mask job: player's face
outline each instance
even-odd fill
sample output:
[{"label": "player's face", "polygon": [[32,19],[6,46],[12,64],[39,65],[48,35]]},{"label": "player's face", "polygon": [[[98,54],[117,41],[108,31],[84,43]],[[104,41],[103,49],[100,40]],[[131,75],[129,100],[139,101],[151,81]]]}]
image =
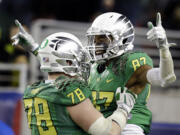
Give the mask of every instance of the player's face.
[{"label": "player's face", "polygon": [[96,50],[95,53],[96,55],[100,55],[105,53],[109,45],[110,44],[111,44],[113,38],[111,37],[113,36],[101,35],[96,35],[94,39],[94,42],[96,46]]}]

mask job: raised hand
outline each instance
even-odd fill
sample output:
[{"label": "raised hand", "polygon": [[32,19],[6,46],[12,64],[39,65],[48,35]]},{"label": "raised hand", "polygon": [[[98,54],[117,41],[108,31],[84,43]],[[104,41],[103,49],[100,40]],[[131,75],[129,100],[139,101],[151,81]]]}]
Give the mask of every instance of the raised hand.
[{"label": "raised hand", "polygon": [[31,35],[27,32],[26,31],[18,20],[15,20],[15,23],[18,28],[19,28],[19,32],[15,35],[12,37],[10,38],[15,41],[11,44],[14,45],[21,45],[24,49],[33,53],[36,55],[36,53],[35,53],[39,46],[34,40]]},{"label": "raised hand", "polygon": [[155,44],[156,44],[158,48],[169,48],[171,46],[177,45],[174,43],[168,43],[168,42],[165,30],[164,29],[162,26],[161,17],[160,13],[158,11],[156,19],[156,26],[153,26],[152,22],[148,22],[148,27],[151,29],[147,32],[146,36],[147,34],[147,39],[151,41],[155,42]]},{"label": "raised hand", "polygon": [[116,91],[116,101],[118,108],[125,110],[127,113],[128,114],[129,114],[131,110],[134,106],[137,96],[137,95],[128,90],[125,86],[124,89],[124,90],[120,87],[118,87]]}]

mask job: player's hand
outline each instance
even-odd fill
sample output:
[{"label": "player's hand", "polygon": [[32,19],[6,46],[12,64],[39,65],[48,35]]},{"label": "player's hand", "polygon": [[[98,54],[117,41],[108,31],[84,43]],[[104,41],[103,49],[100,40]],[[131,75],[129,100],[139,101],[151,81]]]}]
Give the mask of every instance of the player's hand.
[{"label": "player's hand", "polygon": [[148,27],[151,29],[147,32],[146,36],[147,34],[147,39],[151,41],[155,42],[155,44],[156,44],[158,48],[169,48],[171,46],[177,45],[174,43],[168,43],[168,42],[165,30],[164,29],[162,26],[161,17],[160,13],[158,11],[156,19],[156,26],[153,26],[152,22],[148,22]]},{"label": "player's hand", "polygon": [[39,46],[34,40],[31,35],[27,32],[26,31],[18,20],[15,20],[15,23],[18,28],[19,28],[19,32],[12,37],[11,38],[13,41],[12,45],[20,45],[26,50],[32,52],[34,52]]},{"label": "player's hand", "polygon": [[130,91],[129,91],[125,86],[123,91],[121,87],[118,87],[116,91],[116,101],[118,108],[125,110],[127,113],[128,115],[134,106],[137,96],[137,95]]}]

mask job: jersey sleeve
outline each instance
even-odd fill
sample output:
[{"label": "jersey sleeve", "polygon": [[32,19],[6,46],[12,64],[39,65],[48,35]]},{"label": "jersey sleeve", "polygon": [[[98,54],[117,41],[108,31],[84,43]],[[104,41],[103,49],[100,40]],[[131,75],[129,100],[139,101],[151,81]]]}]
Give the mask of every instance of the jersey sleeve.
[{"label": "jersey sleeve", "polygon": [[132,52],[129,56],[128,54],[127,60],[125,66],[125,82],[127,82],[135,71],[141,66],[144,65],[149,65],[149,66],[153,67],[153,63],[151,58],[145,53],[137,52],[133,53]]},{"label": "jersey sleeve", "polygon": [[76,80],[77,81],[72,81],[66,86],[64,90],[61,91],[61,104],[69,106],[72,106],[78,104],[88,98],[92,98],[90,97],[91,93],[90,88],[88,87],[86,83]]}]

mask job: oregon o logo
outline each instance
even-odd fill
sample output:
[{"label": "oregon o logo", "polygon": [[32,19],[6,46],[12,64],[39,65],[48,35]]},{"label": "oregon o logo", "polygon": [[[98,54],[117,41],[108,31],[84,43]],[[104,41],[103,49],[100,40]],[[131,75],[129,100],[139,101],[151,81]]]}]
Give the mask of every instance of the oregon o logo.
[{"label": "oregon o logo", "polygon": [[46,47],[48,43],[48,39],[45,40],[47,41],[42,42],[41,46],[40,44],[40,49],[42,49]]}]

